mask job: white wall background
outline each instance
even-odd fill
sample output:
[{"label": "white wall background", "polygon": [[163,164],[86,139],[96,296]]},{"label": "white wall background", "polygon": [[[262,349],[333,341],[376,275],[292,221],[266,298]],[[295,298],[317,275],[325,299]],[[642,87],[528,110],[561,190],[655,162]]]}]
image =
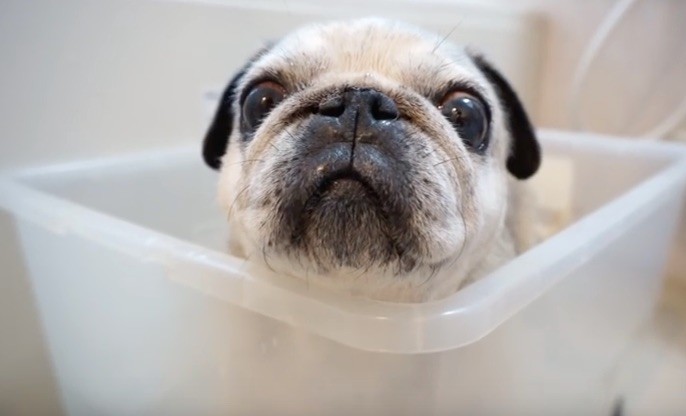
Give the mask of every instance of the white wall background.
[{"label": "white wall background", "polygon": [[[420,23],[431,22],[430,28],[440,33],[453,32],[454,37],[467,44],[475,43],[488,52],[522,91],[533,111],[537,97],[537,72],[541,39],[530,21],[511,18],[511,13],[494,11],[485,14],[471,8],[462,8],[460,13],[444,13],[450,6],[420,8],[421,13],[395,6],[391,14],[384,6],[345,7],[345,2],[335,5],[318,3],[307,6],[295,1],[271,1],[273,11],[238,10],[199,2],[175,2],[116,0],[105,1],[69,0],[63,2],[10,0],[3,2],[0,29],[0,54],[4,59],[4,76],[0,78],[0,90],[6,94],[0,101],[0,136],[4,149],[0,156],[0,165],[21,166],[184,142],[199,142],[207,125],[201,99],[202,92],[210,87],[221,89],[235,70],[267,40],[274,39],[308,20],[369,14],[393,16]],[[496,38],[491,27],[499,30]]]},{"label": "white wall background", "polygon": [[[284,12],[276,13],[267,22],[246,16],[241,27],[222,28],[222,8],[208,8],[208,4],[231,3],[231,0],[180,1],[70,0],[62,2],[43,0],[3,0],[0,5],[0,51],[2,74],[0,78],[0,168],[36,164],[192,140],[202,135],[205,121],[200,104],[200,91],[223,81],[242,58],[259,45],[266,33],[276,37],[304,18],[295,16],[308,1],[327,13],[335,6],[310,0],[270,0],[289,15],[283,19]],[[589,74],[582,98],[582,118],[591,130],[613,134],[637,135],[658,121],[686,94],[686,18],[686,2],[682,0],[639,0],[602,49]],[[574,70],[593,33],[616,0],[446,0],[405,0],[444,20],[442,11],[456,4],[466,4],[494,10],[514,8],[541,16],[546,22],[547,36],[529,37],[530,43],[542,43],[542,58],[529,51],[532,65],[525,69],[513,56],[507,56],[508,37],[501,37],[504,47],[489,38],[486,49],[504,63],[504,69],[523,93],[539,127],[571,128],[568,107]],[[398,2],[345,0],[334,3],[363,13],[398,14]],[[436,24],[436,29],[446,32],[456,26],[451,39],[474,44],[475,39],[460,35],[473,32],[462,27],[475,20],[467,7],[464,19]],[[235,51],[226,50],[229,32],[248,40]],[[225,56],[209,56],[225,49]]]},{"label": "white wall background", "polygon": [[[591,68],[582,94],[581,113],[584,126],[592,131],[618,135],[639,135],[655,125],[686,96],[686,0],[637,0],[605,42]],[[546,21],[547,32],[545,37],[536,104],[536,121],[539,126],[566,129],[576,129],[576,125],[570,121],[568,105],[572,89],[572,81],[576,66],[595,31],[618,1],[611,0],[405,0],[411,3],[426,5],[435,4],[449,5],[466,4],[495,9],[506,8],[532,13],[541,17]],[[366,4],[365,0],[348,0],[348,3]],[[681,129],[686,129],[686,119],[681,124]]]},{"label": "white wall background", "polygon": [[[589,73],[586,88],[582,94],[582,116],[590,130],[613,134],[637,135],[651,127],[686,96],[686,2],[681,0],[638,0],[605,43]],[[539,125],[567,129],[575,128],[569,121],[567,104],[571,93],[571,82],[577,63],[597,28],[617,1],[613,0],[487,0],[479,3],[514,6],[521,10],[530,11],[544,16],[548,22],[548,35],[545,48],[539,99]]]},{"label": "white wall background", "polygon": [[[294,1],[272,1],[278,12],[243,11],[193,2],[118,0],[103,1],[89,0],[5,0],[0,3],[0,92],[0,167],[13,168],[184,143],[197,143],[200,164],[200,143],[208,122],[201,93],[209,88],[222,88],[234,70],[266,40],[279,35],[309,18],[301,13],[303,7]],[[45,352],[28,281],[11,223],[6,216],[0,216],[0,234],[4,248],[0,252],[0,386],[0,415],[29,415],[52,414],[58,411],[58,396],[50,375],[49,360]],[[534,109],[536,100],[537,70],[541,42],[536,23],[495,10],[486,14],[470,8],[461,9],[459,20],[446,19],[448,6],[427,8],[422,12],[404,13],[405,20],[427,20],[439,33],[447,33],[456,26],[455,35],[468,42],[476,41],[502,64],[503,69],[525,93],[525,99]],[[348,8],[335,12],[336,6],[307,6],[326,15],[389,14],[383,5]],[[498,28],[499,37],[492,36],[491,25]],[[394,5],[394,15],[404,15],[400,8]]]},{"label": "white wall background", "polygon": [[[199,92],[204,88],[217,86],[214,80],[224,80],[234,65],[235,55],[207,56],[231,40],[225,38],[228,29],[248,39],[235,54],[245,56],[262,41],[252,37],[263,23],[247,19],[241,28],[222,28],[223,12],[183,2],[114,0],[106,1],[70,0],[59,2],[44,0],[4,0],[0,1],[0,113],[0,169],[198,140],[206,123]],[[627,133],[641,132],[686,93],[686,0],[642,0],[618,28],[590,75],[583,99],[584,116],[591,128],[604,132]],[[30,288],[23,274],[21,258],[10,222],[0,215],[0,415],[58,414],[57,399],[30,294]],[[540,71],[532,71],[539,89],[531,94],[526,76],[517,82],[527,90],[526,100],[535,111],[538,126],[569,128],[567,105],[574,68],[591,35],[613,4],[612,0],[487,0],[481,1],[435,0],[447,7],[457,4],[482,4],[495,10],[505,7],[536,13],[547,21],[546,37],[530,41],[543,43]],[[277,35],[291,25],[275,14],[268,27]],[[356,0],[344,2],[357,5],[359,12],[367,11],[368,1]],[[160,68],[160,58],[186,56]],[[274,1],[298,10],[296,1]],[[123,89],[114,81],[126,78],[128,89]],[[197,65],[210,60],[217,62],[211,68]],[[172,21],[180,22],[174,27],[154,24]],[[136,64],[143,61],[159,63],[156,67]],[[199,33],[210,42],[197,44]],[[533,62],[539,61],[536,52],[529,52]],[[436,9],[429,2],[420,2],[429,9]],[[375,9],[380,15],[388,4]],[[505,72],[517,73],[516,65]]]}]

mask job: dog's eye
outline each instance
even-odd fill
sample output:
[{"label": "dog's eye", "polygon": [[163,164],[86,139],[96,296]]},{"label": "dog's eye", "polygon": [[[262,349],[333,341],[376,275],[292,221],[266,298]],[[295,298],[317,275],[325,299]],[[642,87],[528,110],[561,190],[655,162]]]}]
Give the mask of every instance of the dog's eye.
[{"label": "dog's eye", "polygon": [[246,97],[242,109],[243,120],[247,128],[251,131],[257,129],[260,123],[275,106],[284,99],[286,92],[282,86],[272,81],[265,81],[253,87]]},{"label": "dog's eye", "polygon": [[438,108],[446,118],[454,127],[466,145],[478,152],[486,150],[487,142],[488,123],[486,111],[484,105],[481,100],[465,92],[458,91],[450,93],[446,96]]}]

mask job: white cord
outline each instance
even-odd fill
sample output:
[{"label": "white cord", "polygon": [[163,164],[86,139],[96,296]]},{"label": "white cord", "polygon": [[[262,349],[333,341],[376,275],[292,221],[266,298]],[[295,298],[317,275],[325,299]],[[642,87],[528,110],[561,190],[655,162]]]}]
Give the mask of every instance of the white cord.
[{"label": "white cord", "polygon": [[[628,11],[639,0],[618,0],[609,12],[590,41],[579,62],[575,71],[573,79],[569,105],[569,115],[572,128],[580,130],[586,130],[581,114],[581,93],[592,63],[596,58],[600,49]],[[644,133],[639,135],[640,137],[657,139],[662,138],[676,128],[686,116],[686,96],[675,108],[673,112]]]},{"label": "white cord", "polygon": [[686,116],[686,98],[684,98],[679,105],[675,107],[675,110],[662,121],[641,135],[641,137],[646,138],[661,139],[678,127],[681,122]]},{"label": "white cord", "polygon": [[591,66],[601,48],[609,36],[626,13],[633,5],[638,0],[618,0],[609,12],[606,17],[589,42],[587,47],[582,55],[576,68],[572,83],[572,88],[570,97],[569,110],[570,121],[573,128],[580,130],[586,130],[580,113],[581,92]]}]

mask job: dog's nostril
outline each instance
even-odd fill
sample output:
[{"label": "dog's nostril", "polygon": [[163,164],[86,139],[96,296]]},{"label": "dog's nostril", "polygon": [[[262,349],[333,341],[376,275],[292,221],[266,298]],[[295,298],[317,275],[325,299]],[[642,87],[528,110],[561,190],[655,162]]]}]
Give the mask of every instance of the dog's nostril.
[{"label": "dog's nostril", "polygon": [[397,106],[393,99],[386,95],[378,91],[370,89],[353,89],[342,95],[332,96],[324,100],[318,105],[312,108],[312,113],[329,117],[338,118],[344,115],[348,109],[359,113],[364,117],[377,121],[396,120],[400,114]]},{"label": "dog's nostril", "polygon": [[335,117],[340,117],[344,113],[345,109],[345,105],[342,96],[327,99],[318,105],[318,113],[324,116]]},{"label": "dog's nostril", "polygon": [[377,120],[396,120],[399,116],[399,112],[397,107],[394,101],[389,97],[384,94],[378,94],[374,95],[370,104],[370,108],[372,117]]}]

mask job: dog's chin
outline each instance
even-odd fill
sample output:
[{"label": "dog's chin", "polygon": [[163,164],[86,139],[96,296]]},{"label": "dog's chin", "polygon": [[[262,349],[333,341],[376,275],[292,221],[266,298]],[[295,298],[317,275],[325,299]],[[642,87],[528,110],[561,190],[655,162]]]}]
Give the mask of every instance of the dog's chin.
[{"label": "dog's chin", "polygon": [[296,235],[292,241],[291,254],[301,254],[306,256],[310,262],[314,262],[320,272],[329,273],[334,269],[344,268],[363,269],[373,267],[397,267],[407,272],[409,266],[407,254],[400,245],[399,236],[411,230],[401,230],[401,225],[393,219],[376,189],[358,173],[351,169],[331,174],[324,178],[305,204],[296,222],[300,225]]},{"label": "dog's chin", "polygon": [[339,200],[339,201],[344,202],[350,199],[362,199],[367,197],[367,189],[364,183],[357,179],[352,177],[342,177],[331,182],[327,189],[322,192],[322,196],[329,199]]},{"label": "dog's chin", "polygon": [[[297,200],[285,199],[287,209],[274,207],[268,211],[281,213],[271,217],[270,232],[262,235],[258,241],[246,241],[245,251],[252,260],[251,266],[278,275],[286,275],[341,292],[376,300],[411,302],[418,302],[442,296],[456,290],[455,272],[461,272],[461,266],[452,264],[454,253],[438,261],[426,255],[428,249],[420,244],[427,241],[410,217],[403,217],[404,212],[410,212],[411,200],[389,202],[388,191],[384,184],[357,171],[344,167],[324,175]],[[260,235],[254,227],[242,230],[245,235]]]},{"label": "dog's chin", "polygon": [[340,210],[353,203],[366,202],[372,210],[381,210],[380,197],[372,185],[358,172],[352,169],[346,168],[328,175],[322,178],[317,185],[315,190],[305,203],[304,214],[318,210],[320,205],[333,205],[336,213],[340,213]]},{"label": "dog's chin", "polygon": [[414,260],[418,247],[416,234],[411,226],[413,216],[411,186],[406,186],[411,180],[399,166],[400,162],[378,147],[363,145],[358,145],[353,156],[352,143],[334,143],[307,153],[300,157],[296,168],[288,163],[289,171],[272,172],[273,178],[282,178],[282,196],[274,210],[272,233],[269,238],[275,251],[316,265],[318,272],[327,273],[342,267],[363,269],[373,267],[397,267],[399,272],[407,271],[414,267]]}]

